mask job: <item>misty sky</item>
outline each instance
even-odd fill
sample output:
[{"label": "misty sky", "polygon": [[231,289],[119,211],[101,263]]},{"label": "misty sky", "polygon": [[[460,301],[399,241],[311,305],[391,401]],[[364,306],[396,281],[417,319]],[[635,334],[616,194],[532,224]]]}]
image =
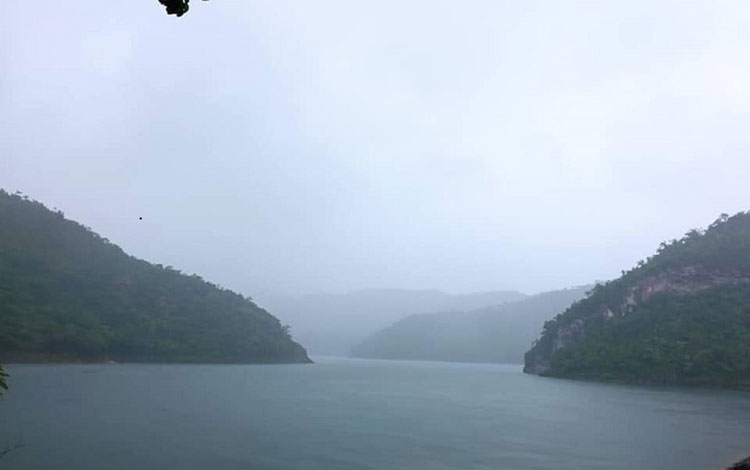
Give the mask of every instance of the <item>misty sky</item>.
[{"label": "misty sky", "polygon": [[3,0],[0,4],[0,188],[19,190],[87,225],[136,256],[184,270],[245,293],[338,291],[374,287],[437,288],[453,292],[508,288],[532,292],[611,278],[653,252],[659,242],[711,222],[721,213],[750,209],[750,2],[734,2],[391,1],[387,2],[198,0],[184,18],[169,17],[155,0],[104,2],[98,0],[54,1]]}]

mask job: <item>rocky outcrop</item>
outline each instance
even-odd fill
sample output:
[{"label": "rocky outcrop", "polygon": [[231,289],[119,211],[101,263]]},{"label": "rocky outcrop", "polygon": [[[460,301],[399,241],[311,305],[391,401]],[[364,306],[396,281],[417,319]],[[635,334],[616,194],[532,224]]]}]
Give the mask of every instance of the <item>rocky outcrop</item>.
[{"label": "rocky outcrop", "polygon": [[545,324],[540,337],[525,355],[524,372],[549,376],[644,383],[674,384],[679,383],[712,384],[727,386],[750,386],[750,363],[745,353],[750,334],[750,212],[741,212],[731,217],[723,215],[705,230],[691,230],[681,239],[661,244],[657,253],[616,279],[596,286],[587,296]]},{"label": "rocky outcrop", "polygon": [[750,277],[736,273],[705,269],[699,266],[688,266],[667,270],[657,274],[644,277],[629,288],[621,299],[613,304],[601,303],[593,316],[577,318],[568,322],[560,322],[552,332],[551,346],[542,350],[535,351],[536,347],[527,355],[524,372],[539,375],[547,375],[551,368],[550,360],[552,354],[563,348],[580,340],[585,336],[588,322],[599,317],[606,321],[613,318],[625,316],[633,312],[642,304],[658,294],[665,294],[678,296],[692,294],[718,287],[730,285],[750,284]]},{"label": "rocky outcrop", "polygon": [[[638,305],[648,300],[654,295],[664,293],[675,295],[682,295],[695,293],[722,286],[750,283],[750,277],[744,276],[737,273],[729,273],[716,270],[706,270],[699,266],[689,266],[676,269],[670,269],[656,275],[645,277],[628,290],[628,293],[616,310],[620,315],[625,315],[636,309]],[[608,307],[604,306],[605,310],[600,313],[607,318],[615,315]]]},{"label": "rocky outcrop", "polygon": [[635,311],[639,306],[658,294],[664,294],[678,296],[693,294],[719,287],[734,285],[750,285],[750,277],[733,272],[725,272],[718,270],[708,270],[698,266],[688,266],[679,268],[666,270],[660,273],[643,278],[630,287],[620,301],[612,305],[601,303],[596,314],[590,317],[578,318],[566,323],[560,322],[553,331],[551,346],[545,350],[535,351],[536,344],[526,357],[524,372],[539,375],[547,375],[551,369],[551,355],[563,348],[580,340],[585,336],[588,322],[598,317],[608,320],[617,317],[623,317]]}]

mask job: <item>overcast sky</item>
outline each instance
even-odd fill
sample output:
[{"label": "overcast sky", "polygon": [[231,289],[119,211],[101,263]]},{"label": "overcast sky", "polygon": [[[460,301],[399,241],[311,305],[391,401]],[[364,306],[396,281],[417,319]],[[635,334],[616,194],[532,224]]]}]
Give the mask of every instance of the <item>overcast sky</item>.
[{"label": "overcast sky", "polygon": [[721,213],[750,209],[750,12],[749,2],[586,1],[297,1],[197,0],[184,18],[168,17],[156,0],[105,2],[98,0],[54,1],[3,0],[0,4],[0,188],[20,190],[92,228],[136,256],[198,274],[246,294],[326,292],[375,287],[439,288],[453,293],[503,288],[534,292],[611,278],[653,252],[660,241],[678,237],[692,227],[706,226]]}]

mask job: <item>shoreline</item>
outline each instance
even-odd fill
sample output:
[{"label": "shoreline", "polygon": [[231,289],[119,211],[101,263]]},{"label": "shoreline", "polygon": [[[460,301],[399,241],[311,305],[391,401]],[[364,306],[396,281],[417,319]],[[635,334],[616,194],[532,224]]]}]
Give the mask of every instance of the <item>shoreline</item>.
[{"label": "shoreline", "polygon": [[188,358],[176,360],[133,358],[125,358],[118,360],[109,357],[99,358],[84,358],[67,355],[57,355],[45,353],[12,353],[0,356],[0,364],[7,365],[28,365],[32,364],[47,365],[75,365],[98,364],[190,364],[198,365],[203,364],[251,365],[272,364],[315,364],[309,357],[303,359],[285,360],[261,360],[257,361],[222,359],[212,359]]}]

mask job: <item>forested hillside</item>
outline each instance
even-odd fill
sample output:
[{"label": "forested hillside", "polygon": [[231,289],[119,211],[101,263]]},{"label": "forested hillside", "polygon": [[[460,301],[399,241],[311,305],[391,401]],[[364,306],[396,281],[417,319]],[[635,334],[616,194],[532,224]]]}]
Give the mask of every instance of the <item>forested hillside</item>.
[{"label": "forested hillside", "polygon": [[412,314],[446,311],[466,311],[523,299],[525,295],[516,291],[491,291],[460,294],[451,294],[437,290],[379,289],[367,289],[338,294],[319,294],[296,296],[269,296],[256,298],[259,304],[274,312],[282,321],[294,325],[294,337],[302,342],[313,353],[331,355],[348,355],[353,347],[374,333]]},{"label": "forested hillside", "polygon": [[656,254],[615,280],[596,286],[590,295],[545,324],[541,337],[525,357],[525,371],[542,375],[648,383],[684,383],[730,385],[750,385],[750,213],[739,213],[731,217],[723,215],[704,231],[692,230],[679,240],[661,244]]},{"label": "forested hillside", "polygon": [[463,312],[452,312],[411,315],[369,337],[354,348],[352,354],[356,357],[391,359],[433,360],[463,362],[486,362],[519,363],[538,331],[539,326],[547,319],[566,308],[575,301],[583,297],[588,287],[579,287],[570,289],[543,293],[500,305]]},{"label": "forested hillside", "polygon": [[155,265],[128,255],[122,249],[78,223],[65,218],[62,212],[52,212],[39,202],[0,190],[0,361],[99,361],[103,360],[177,362],[309,362],[305,349],[291,339],[286,328],[273,316],[242,295],[217,287],[195,275],[189,276],[169,267]]}]

